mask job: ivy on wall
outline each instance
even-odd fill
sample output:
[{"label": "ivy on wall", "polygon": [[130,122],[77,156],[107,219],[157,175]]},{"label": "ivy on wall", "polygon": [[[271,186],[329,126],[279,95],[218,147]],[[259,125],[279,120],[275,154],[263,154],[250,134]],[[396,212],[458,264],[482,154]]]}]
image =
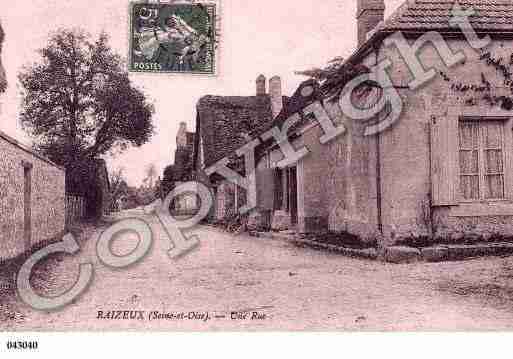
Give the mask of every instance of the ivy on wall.
[{"label": "ivy on wall", "polygon": [[499,106],[503,109],[509,111],[513,110],[513,54],[512,52],[507,60],[501,56],[494,57],[490,51],[483,51],[478,59],[488,66],[495,68],[497,73],[502,77],[502,87],[509,89],[510,95],[498,95],[496,92],[497,87],[501,87],[501,84],[493,84],[488,80],[483,72],[481,72],[481,79],[480,83],[471,84],[467,84],[460,82],[455,82],[445,73],[441,71],[439,72],[444,81],[451,83],[451,90],[462,93],[466,95],[465,104],[469,106],[477,105],[479,97],[491,106]]}]

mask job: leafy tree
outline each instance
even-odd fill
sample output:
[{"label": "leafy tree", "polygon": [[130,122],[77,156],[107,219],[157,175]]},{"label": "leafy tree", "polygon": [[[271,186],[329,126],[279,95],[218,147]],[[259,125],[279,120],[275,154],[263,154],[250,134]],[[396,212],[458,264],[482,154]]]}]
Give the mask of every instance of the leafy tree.
[{"label": "leafy tree", "polygon": [[121,209],[118,205],[119,200],[124,197],[128,196],[129,192],[129,188],[123,173],[125,169],[119,168],[111,173],[109,177],[110,187],[110,196],[111,204],[110,206],[112,210],[117,210]]},{"label": "leafy tree", "polygon": [[153,188],[155,183],[155,181],[158,175],[157,170],[155,164],[151,163],[153,164],[149,164],[146,168],[146,176],[142,183],[146,184],[149,188]]},{"label": "leafy tree", "polygon": [[141,146],[149,140],[153,133],[152,117],[155,109],[147,100],[143,92],[133,86],[119,56],[113,52],[108,43],[108,37],[104,32],[93,42],[91,36],[78,29],[62,29],[51,35],[47,46],[40,50],[42,61],[25,67],[19,74],[23,97],[21,119],[22,125],[33,137],[36,147],[56,163],[68,168],[78,161],[82,161],[99,157],[108,153],[122,152],[130,146]]}]

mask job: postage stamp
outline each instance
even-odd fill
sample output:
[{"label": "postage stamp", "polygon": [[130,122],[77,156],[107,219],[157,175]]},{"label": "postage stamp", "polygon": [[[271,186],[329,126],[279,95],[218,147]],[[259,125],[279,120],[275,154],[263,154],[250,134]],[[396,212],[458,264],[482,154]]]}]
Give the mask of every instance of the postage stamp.
[{"label": "postage stamp", "polygon": [[130,7],[130,39],[129,70],[133,72],[176,73],[185,73],[214,75],[216,73],[217,37],[216,31],[217,3],[213,2],[190,1],[186,3],[173,1],[168,3],[144,2],[131,2]]}]

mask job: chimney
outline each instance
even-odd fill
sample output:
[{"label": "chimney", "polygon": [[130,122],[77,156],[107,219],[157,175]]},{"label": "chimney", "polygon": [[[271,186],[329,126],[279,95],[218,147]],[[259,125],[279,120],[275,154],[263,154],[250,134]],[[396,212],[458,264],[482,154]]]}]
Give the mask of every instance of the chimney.
[{"label": "chimney", "polygon": [[181,122],[179,126],[179,130],[177,134],[176,140],[177,148],[182,148],[187,146],[187,125],[185,122]]},{"label": "chimney", "polygon": [[262,74],[258,76],[256,80],[256,94],[257,96],[266,94],[266,77]]},{"label": "chimney", "polygon": [[282,86],[282,82],[280,76],[273,76],[269,81],[269,92],[271,100],[271,106],[274,119],[281,111],[283,107]]},{"label": "chimney", "polygon": [[384,0],[357,0],[357,20],[358,42],[358,48],[367,40],[367,34],[377,26],[380,22],[384,21],[385,5]]}]

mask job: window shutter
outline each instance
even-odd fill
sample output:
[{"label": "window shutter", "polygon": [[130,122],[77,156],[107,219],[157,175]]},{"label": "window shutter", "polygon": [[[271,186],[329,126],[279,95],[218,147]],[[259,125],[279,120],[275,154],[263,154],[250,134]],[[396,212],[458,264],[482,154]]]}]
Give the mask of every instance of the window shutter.
[{"label": "window shutter", "polygon": [[261,208],[267,210],[274,210],[275,184],[274,186],[275,178],[275,169],[269,169],[257,169],[256,174],[257,198],[257,205]]},{"label": "window shutter", "polygon": [[432,116],[430,126],[431,148],[431,173],[432,195],[432,206],[448,206],[457,204],[459,195],[459,190],[458,147],[458,118],[451,116]]}]

